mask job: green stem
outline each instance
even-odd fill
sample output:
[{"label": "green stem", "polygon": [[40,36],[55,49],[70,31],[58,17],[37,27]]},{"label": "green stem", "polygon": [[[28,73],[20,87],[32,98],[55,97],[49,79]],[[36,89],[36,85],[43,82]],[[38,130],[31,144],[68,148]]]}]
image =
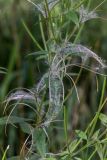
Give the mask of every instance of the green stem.
[{"label": "green stem", "polygon": [[49,50],[47,48],[46,41],[44,33],[43,28],[41,17],[41,15],[39,15],[39,19],[40,27],[41,34],[44,46],[46,51]]},{"label": "green stem", "polygon": [[76,42],[78,41],[81,34],[84,27],[84,24],[82,24],[77,35],[76,34],[76,39],[75,37],[74,43],[78,43]]},{"label": "green stem", "polygon": [[67,131],[68,126],[67,125],[67,121],[68,119],[67,114],[68,116],[67,112],[67,108],[68,107],[64,106],[64,128],[65,136],[67,144],[67,148],[70,156],[71,153],[70,152],[69,143]]},{"label": "green stem", "polygon": [[[52,40],[53,39],[56,41],[54,30],[52,22],[51,14],[50,13],[47,0],[45,0],[46,8],[48,15],[47,20],[49,18],[50,25],[53,38],[52,36]],[[51,36],[50,37],[51,39]]]},{"label": "green stem", "polygon": [[9,147],[8,145],[3,155],[2,160],[6,160],[6,155],[9,148]]},{"label": "green stem", "polygon": [[[75,10],[81,6],[85,1],[86,1],[88,0],[83,0],[75,6],[74,7]],[[89,3],[91,2],[88,2],[88,7],[90,4]]]},{"label": "green stem", "polygon": [[90,132],[90,136],[93,134],[97,121],[100,113],[102,109],[102,105],[105,91],[106,85],[106,77],[104,77],[104,80],[102,90],[101,97],[98,109],[98,111],[95,116],[94,119],[93,118],[91,125],[92,123],[92,127]]},{"label": "green stem", "polygon": [[96,152],[98,150],[95,149],[92,153],[88,159],[89,160],[91,160]]},{"label": "green stem", "polygon": [[65,137],[68,142],[67,129],[67,109],[64,105],[64,125]]}]

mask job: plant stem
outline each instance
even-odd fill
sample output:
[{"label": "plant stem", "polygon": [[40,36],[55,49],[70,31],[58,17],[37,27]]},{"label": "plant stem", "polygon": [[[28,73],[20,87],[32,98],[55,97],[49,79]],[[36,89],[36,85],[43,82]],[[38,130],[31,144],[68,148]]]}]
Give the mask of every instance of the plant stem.
[{"label": "plant stem", "polygon": [[42,38],[44,46],[46,51],[48,50],[47,47],[45,37],[44,33],[43,28],[41,17],[41,15],[39,15],[39,20],[41,33]]},{"label": "plant stem", "polygon": [[104,80],[102,90],[101,97],[98,109],[98,111],[95,116],[92,122],[92,127],[90,133],[90,137],[92,135],[96,125],[99,115],[102,109],[102,105],[105,91],[106,85],[106,77],[104,77]]},{"label": "plant stem", "polygon": [[[46,8],[48,16],[47,19],[49,19],[50,24],[49,22],[51,28],[52,36],[52,40],[53,38],[56,42],[56,38],[55,37],[53,25],[51,15],[49,9],[49,8],[47,0],[45,0]],[[50,33],[50,37],[51,39],[51,35]]]},{"label": "plant stem", "polygon": [[89,160],[91,160],[95,153],[96,153],[96,148],[92,153],[88,159]]}]

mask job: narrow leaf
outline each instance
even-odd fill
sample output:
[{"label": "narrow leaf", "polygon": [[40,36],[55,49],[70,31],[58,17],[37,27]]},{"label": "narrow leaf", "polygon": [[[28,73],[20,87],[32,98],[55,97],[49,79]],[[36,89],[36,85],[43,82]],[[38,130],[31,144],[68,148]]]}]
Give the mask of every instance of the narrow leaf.
[{"label": "narrow leaf", "polygon": [[[4,116],[6,117],[1,117],[0,120],[0,125],[11,124],[19,123],[23,123],[28,121],[32,121],[30,119],[18,117],[16,116],[10,116],[9,120],[8,117],[9,116]],[[7,120],[8,120],[8,121],[7,122]]]},{"label": "narrow leaf", "polygon": [[84,140],[87,140],[87,136],[86,133],[80,130],[76,130],[76,133],[78,137]]},{"label": "narrow leaf", "polygon": [[102,113],[100,113],[99,118],[104,125],[107,125],[107,115],[106,115]]},{"label": "narrow leaf", "polygon": [[46,140],[46,136],[43,130],[39,128],[37,129],[35,129],[33,133],[33,141],[36,145],[36,147],[39,153],[42,157],[45,157],[46,149],[46,142],[45,142]]}]

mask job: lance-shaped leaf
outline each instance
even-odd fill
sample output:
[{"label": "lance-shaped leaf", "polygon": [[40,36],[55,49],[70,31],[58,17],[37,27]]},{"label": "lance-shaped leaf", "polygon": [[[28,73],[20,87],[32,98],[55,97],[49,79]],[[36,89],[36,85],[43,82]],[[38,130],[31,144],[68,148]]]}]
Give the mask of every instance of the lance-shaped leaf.
[{"label": "lance-shaped leaf", "polygon": [[0,68],[0,74],[6,74],[7,72],[7,70],[5,68],[1,67]]},{"label": "lance-shaped leaf", "polygon": [[8,160],[19,160],[20,158],[20,156],[16,156],[12,157],[7,159]]},{"label": "lance-shaped leaf", "polygon": [[[31,121],[31,119],[27,119],[27,118],[21,118],[22,117],[12,116],[8,119],[8,116],[2,117],[0,118],[0,125],[5,125],[5,124],[16,124],[16,123],[19,123],[20,124],[20,123],[24,123],[28,121]],[[7,121],[8,120],[8,121]]]}]

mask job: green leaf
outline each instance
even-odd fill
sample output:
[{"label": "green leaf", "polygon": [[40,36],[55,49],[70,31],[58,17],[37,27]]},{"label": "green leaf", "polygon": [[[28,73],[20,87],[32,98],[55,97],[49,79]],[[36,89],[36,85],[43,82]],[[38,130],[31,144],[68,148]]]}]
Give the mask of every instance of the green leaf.
[{"label": "green leaf", "polygon": [[99,118],[104,125],[107,125],[107,115],[100,113]]},{"label": "green leaf", "polygon": [[15,116],[10,116],[12,117],[4,116],[6,117],[1,117],[0,120],[0,125],[11,124],[20,123],[24,123],[26,121],[32,121],[29,119],[23,118]]},{"label": "green leaf", "polygon": [[84,140],[87,140],[87,136],[86,133],[80,130],[76,130],[76,133],[78,137]]},{"label": "green leaf", "polygon": [[75,141],[74,139],[71,143],[69,147],[70,151],[71,154],[74,150],[77,143],[77,138]]},{"label": "green leaf", "polygon": [[56,158],[45,158],[47,159],[43,159],[46,160],[56,160]]},{"label": "green leaf", "polygon": [[24,123],[20,123],[21,130],[25,133],[30,134],[31,134],[31,132],[33,129],[33,127],[29,124],[25,122]]},{"label": "green leaf", "polygon": [[35,59],[38,60],[47,59],[47,55],[40,55],[40,56]]},{"label": "green leaf", "polygon": [[7,159],[8,160],[19,160],[20,158],[20,156],[16,156],[12,157]]},{"label": "green leaf", "polygon": [[36,0],[35,2],[36,4],[40,4],[43,0]]},{"label": "green leaf", "polygon": [[41,156],[41,157],[45,157],[46,149],[46,144],[45,139],[46,141],[46,136],[44,132],[41,128],[37,128],[39,129],[35,129],[33,133],[33,141],[36,145],[36,147],[38,151]]},{"label": "green leaf", "polygon": [[2,160],[5,160],[6,159],[6,155],[9,148],[9,147],[8,145],[3,155]]},{"label": "green leaf", "polygon": [[[71,154],[74,150],[77,143],[77,140],[73,140],[70,144],[69,147],[69,148]],[[61,156],[67,157],[68,155],[66,154],[70,154],[68,152],[68,148],[67,150],[62,152],[61,155]],[[64,155],[65,155],[66,156],[64,156]]]},{"label": "green leaf", "polygon": [[103,160],[103,148],[102,144],[99,143],[101,142],[98,142],[95,147],[96,147],[97,152],[101,160]]},{"label": "green leaf", "polygon": [[[31,154],[26,157],[26,160],[40,160],[40,156],[36,154],[31,155],[33,154]],[[21,160],[25,160],[25,159],[21,159]],[[42,160],[42,159],[41,158],[41,160]]]},{"label": "green leaf", "polygon": [[71,10],[68,15],[69,16],[69,20],[70,20],[75,24],[78,26],[79,26],[79,19],[75,11],[73,10]]},{"label": "green leaf", "polygon": [[0,74],[6,74],[7,72],[7,70],[5,68],[1,67],[0,68]]},{"label": "green leaf", "polygon": [[97,140],[99,135],[100,129],[98,130],[92,135],[92,139],[95,140]]},{"label": "green leaf", "polygon": [[75,157],[75,160],[83,160],[81,158]]},{"label": "green leaf", "polygon": [[47,55],[48,53],[48,51],[42,50],[44,51],[39,51],[28,54],[27,57],[30,56],[34,56]]}]

